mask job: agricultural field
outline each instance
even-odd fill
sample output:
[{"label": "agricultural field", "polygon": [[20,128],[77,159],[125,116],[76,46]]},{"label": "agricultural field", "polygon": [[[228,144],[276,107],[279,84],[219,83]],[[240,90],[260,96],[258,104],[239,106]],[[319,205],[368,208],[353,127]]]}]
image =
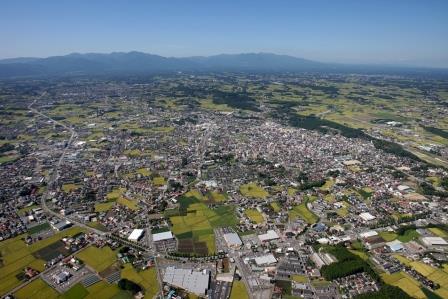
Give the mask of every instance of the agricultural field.
[{"label": "agricultural field", "polygon": [[263,216],[258,210],[254,209],[246,209],[244,212],[249,219],[254,223],[259,224],[264,222],[264,218]]},{"label": "agricultural field", "polygon": [[[45,282],[42,279],[38,278],[19,290],[14,294],[17,299],[47,299],[60,298],[58,293],[51,287]],[[70,299],[73,297],[68,297],[66,298]],[[76,298],[82,298],[81,296]]]},{"label": "agricultural field", "polygon": [[230,296],[230,299],[249,299],[249,298],[245,284],[241,281],[234,280],[233,285],[232,283],[232,288]]},{"label": "agricultural field", "polygon": [[280,212],[281,210],[280,204],[277,202],[273,202],[271,203],[270,204],[270,205],[272,208],[274,212]]},{"label": "agricultural field", "polygon": [[[85,297],[83,298],[90,299],[109,298],[113,298],[119,294],[123,293],[122,292],[116,284],[109,284],[104,281],[101,281],[91,286],[87,287],[87,290],[89,294]],[[133,297],[131,296],[127,297],[123,297],[131,299]]]},{"label": "agricultural field", "polygon": [[404,272],[399,272],[392,274],[382,274],[381,276],[385,283],[401,288],[405,292],[409,295],[415,298],[426,298],[425,294],[422,292],[420,283],[416,280]]},{"label": "agricultural field", "polygon": [[260,199],[266,199],[269,194],[264,188],[252,182],[244,185],[241,185],[239,189],[241,194],[246,197]]},{"label": "agricultural field", "polygon": [[428,228],[428,230],[437,236],[440,237],[444,238],[448,238],[448,232],[439,228],[434,227],[432,228]]},{"label": "agricultural field", "polygon": [[394,256],[399,259],[402,263],[411,267],[422,275],[433,281],[441,286],[441,288],[436,290],[435,293],[441,296],[448,294],[448,272],[444,269],[435,268],[421,262],[417,261],[412,261],[402,256]]},{"label": "agricultural field", "polygon": [[46,254],[53,254],[49,246],[56,243],[65,236],[72,236],[85,230],[78,227],[73,227],[56,234],[50,237],[27,246],[22,239],[26,235],[22,235],[0,242],[0,251],[3,261],[0,270],[0,295],[4,294],[15,287],[21,284],[21,282],[17,276],[22,273],[24,268],[28,266],[40,271],[44,271],[44,260],[37,257],[39,252],[46,247]]},{"label": "agricultural field", "polygon": [[105,212],[111,209],[115,204],[115,202],[113,201],[109,201],[107,202],[100,202],[95,204],[95,212]]},{"label": "agricultural field", "polygon": [[78,283],[75,285],[63,294],[62,298],[65,299],[81,299],[87,296],[89,293],[85,287],[82,284]]},{"label": "agricultural field", "polygon": [[215,242],[213,229],[217,227],[236,225],[238,221],[236,218],[234,208],[233,206],[220,206],[214,209],[208,208],[204,203],[193,200],[197,202],[188,202],[185,215],[173,216],[169,218],[172,224],[172,232],[180,239],[179,244],[179,251],[184,252],[194,252],[202,254],[210,254],[215,252]]},{"label": "agricultural field", "polygon": [[102,248],[98,248],[93,246],[89,246],[77,254],[77,257],[90,266],[98,272],[100,272],[106,269],[110,266],[116,262],[116,252],[112,251],[110,247],[106,246]]}]

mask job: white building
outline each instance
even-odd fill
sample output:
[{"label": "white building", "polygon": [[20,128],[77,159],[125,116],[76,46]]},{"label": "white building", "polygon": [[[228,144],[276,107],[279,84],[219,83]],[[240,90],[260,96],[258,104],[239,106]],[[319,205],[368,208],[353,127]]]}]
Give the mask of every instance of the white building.
[{"label": "white building", "polygon": [[234,233],[227,233],[223,235],[223,236],[228,246],[231,248],[237,249],[241,247],[242,246],[242,242],[238,234]]},{"label": "white building", "polygon": [[173,239],[174,237],[171,231],[167,231],[165,232],[164,232],[153,234],[153,242],[155,242],[167,240]]},{"label": "white building", "polygon": [[264,234],[258,235],[258,239],[259,238],[261,242],[271,241],[272,240],[279,239],[279,237],[277,233],[273,230],[269,230]]},{"label": "white building", "polygon": [[168,284],[188,291],[197,295],[202,296],[206,295],[209,288],[210,278],[210,271],[206,270],[200,271],[195,271],[191,269],[183,269],[177,268],[170,266],[172,267],[167,267],[165,273],[163,277],[163,282]]},{"label": "white building", "polygon": [[144,234],[144,230],[142,229],[134,229],[128,237],[128,239],[129,241],[138,242],[143,235]]},{"label": "white building", "polygon": [[376,217],[371,214],[367,212],[365,212],[360,214],[359,213],[359,217],[365,222],[368,222],[376,219]]}]

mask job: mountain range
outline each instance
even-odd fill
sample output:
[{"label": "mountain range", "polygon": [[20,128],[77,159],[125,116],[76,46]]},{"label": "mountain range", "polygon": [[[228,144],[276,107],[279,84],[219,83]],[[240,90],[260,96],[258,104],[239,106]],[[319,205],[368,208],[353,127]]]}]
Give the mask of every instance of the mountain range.
[{"label": "mountain range", "polygon": [[353,65],[325,63],[284,55],[264,53],[226,54],[205,57],[201,56],[186,57],[182,58],[166,57],[134,51],[135,52],[114,52],[109,54],[89,53],[83,54],[75,53],[63,56],[55,56],[44,58],[16,58],[0,60],[0,78],[51,76],[124,74],[141,74],[175,72],[226,72],[307,72],[376,73],[395,74],[402,73],[448,75],[448,69],[415,68],[396,66],[364,65]]}]

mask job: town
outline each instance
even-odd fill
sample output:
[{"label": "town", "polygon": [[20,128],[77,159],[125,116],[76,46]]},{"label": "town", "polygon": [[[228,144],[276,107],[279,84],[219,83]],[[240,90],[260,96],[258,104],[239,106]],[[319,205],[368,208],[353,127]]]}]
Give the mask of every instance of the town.
[{"label": "town", "polygon": [[406,298],[448,298],[448,81],[440,79],[417,80],[411,77],[356,75],[276,74],[178,74],[151,77],[107,78],[28,79],[0,81],[0,177],[0,296],[7,298],[254,298],[388,298],[398,296]]}]

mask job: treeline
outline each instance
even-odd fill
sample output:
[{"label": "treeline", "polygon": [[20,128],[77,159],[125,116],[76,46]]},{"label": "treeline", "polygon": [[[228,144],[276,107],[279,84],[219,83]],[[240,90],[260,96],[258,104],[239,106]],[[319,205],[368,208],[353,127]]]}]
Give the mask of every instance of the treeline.
[{"label": "treeline", "polygon": [[218,104],[226,104],[230,107],[238,109],[242,109],[247,110],[258,112],[260,111],[258,104],[255,99],[252,98],[245,93],[227,92],[220,91],[215,89],[212,94],[213,103]]},{"label": "treeline", "polygon": [[299,191],[303,191],[316,187],[320,187],[324,185],[326,181],[325,179],[320,179],[322,180],[312,181],[306,181],[303,183],[298,187]]},{"label": "treeline", "polygon": [[448,139],[448,131],[443,130],[435,127],[422,126],[425,130],[433,134],[437,135],[441,137],[446,138]]},{"label": "treeline", "polygon": [[354,274],[364,272],[368,273],[372,278],[378,281],[380,279],[378,275],[371,269],[370,265],[358,256],[352,253],[346,248],[342,246],[337,246],[335,247],[327,248],[327,252],[335,256],[338,261],[329,265],[324,265],[321,269],[322,274],[326,280],[333,280],[337,278],[343,277]]},{"label": "treeline", "polygon": [[425,182],[421,182],[423,183],[420,183],[419,187],[421,191],[424,195],[436,196],[443,197],[448,197],[448,191],[445,191],[437,190],[430,184]]}]

